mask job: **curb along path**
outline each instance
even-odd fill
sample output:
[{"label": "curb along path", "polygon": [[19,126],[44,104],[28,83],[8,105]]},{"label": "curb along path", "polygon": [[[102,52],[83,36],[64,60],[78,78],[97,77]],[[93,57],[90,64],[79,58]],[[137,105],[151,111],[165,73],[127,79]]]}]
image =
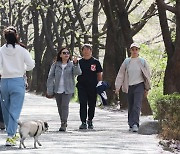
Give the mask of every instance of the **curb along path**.
[{"label": "curb along path", "polygon": [[[21,114],[20,121],[37,120],[41,119],[48,122],[49,126],[49,130],[45,133],[40,136],[39,140],[42,145],[40,148],[37,144],[38,149],[33,149],[33,138],[27,138],[24,142],[27,148],[25,149],[18,149],[19,145],[19,140],[16,147],[8,147],[4,146],[6,138],[6,134],[4,131],[0,131],[0,154],[45,154],[43,153],[52,154],[104,154],[169,154],[171,152],[163,151],[162,147],[158,145],[159,140],[156,135],[141,135],[134,133],[128,132],[127,117],[127,111],[112,112],[96,108],[96,112],[94,120],[94,130],[78,130],[80,124],[79,115],[79,103],[70,103],[70,110],[68,122],[67,132],[58,132],[60,125],[56,104],[54,99],[47,99],[47,98],[29,93],[26,93],[24,106]],[[149,120],[150,117],[141,117],[141,121]]]}]

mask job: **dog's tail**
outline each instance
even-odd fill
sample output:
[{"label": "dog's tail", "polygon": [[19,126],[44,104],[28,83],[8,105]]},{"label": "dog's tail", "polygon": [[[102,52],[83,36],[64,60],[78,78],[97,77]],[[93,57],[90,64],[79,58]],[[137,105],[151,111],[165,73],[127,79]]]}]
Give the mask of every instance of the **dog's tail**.
[{"label": "dog's tail", "polygon": [[20,127],[22,124],[22,123],[19,119],[17,122]]}]

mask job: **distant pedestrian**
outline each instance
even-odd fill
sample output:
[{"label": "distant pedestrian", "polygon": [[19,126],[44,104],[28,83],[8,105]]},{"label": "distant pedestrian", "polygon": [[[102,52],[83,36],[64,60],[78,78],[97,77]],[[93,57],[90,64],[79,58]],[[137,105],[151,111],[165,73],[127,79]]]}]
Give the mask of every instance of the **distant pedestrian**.
[{"label": "distant pedestrian", "polygon": [[2,111],[5,125],[8,136],[6,141],[6,145],[9,146],[14,146],[16,143],[15,138],[16,140],[16,136],[15,136],[18,124],[17,125],[17,120],[19,119],[24,100],[25,92],[25,82],[23,76],[27,70],[28,71],[29,71],[33,69],[35,65],[34,62],[31,57],[30,53],[19,43],[18,38],[17,32],[15,28],[11,26],[8,26],[4,31],[4,35],[6,40],[6,44],[3,45],[0,49],[0,70],[2,70],[1,75],[1,98],[2,96],[1,103]]},{"label": "distant pedestrian", "polygon": [[127,93],[128,99],[128,117],[129,131],[137,132],[139,127],[139,119],[141,108],[142,101],[144,93],[146,95],[147,95],[150,88],[150,73],[148,65],[145,59],[139,57],[140,46],[138,44],[134,43],[130,46],[131,57],[125,59],[121,66],[115,81],[116,94],[119,94],[119,91],[121,87],[123,92]]},{"label": "distant pedestrian", "polygon": [[63,48],[58,52],[57,57],[57,59],[52,65],[50,69],[47,81],[47,93],[46,97],[48,98],[52,98],[55,95],[57,105],[60,118],[61,122],[61,126],[59,130],[60,131],[66,131],[68,115],[69,113],[69,103],[72,96],[74,92],[75,87],[75,83],[74,79],[76,75],[80,75],[81,74],[81,70],[79,64],[79,63],[76,57],[75,56],[72,62],[70,59],[70,53],[67,48]]},{"label": "distant pedestrian", "polygon": [[[102,68],[100,62],[92,56],[92,46],[89,44],[84,44],[82,47],[82,54],[83,58],[79,60],[79,62],[82,72],[82,74],[78,76],[77,80],[78,80],[77,86],[78,92],[78,96],[80,104],[80,118],[82,123],[79,128],[80,129],[87,129],[87,124],[89,129],[93,129],[93,119],[95,114],[95,110],[97,95],[96,87],[98,83],[98,81],[102,81]],[[88,110],[87,112],[87,108],[88,106]],[[86,122],[87,119],[87,123]]]}]

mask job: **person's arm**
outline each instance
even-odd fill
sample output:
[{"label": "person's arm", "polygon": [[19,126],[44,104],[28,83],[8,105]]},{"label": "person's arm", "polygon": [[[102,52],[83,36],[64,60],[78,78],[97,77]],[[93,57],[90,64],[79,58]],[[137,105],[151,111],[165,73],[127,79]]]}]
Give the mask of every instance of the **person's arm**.
[{"label": "person's arm", "polygon": [[118,94],[119,94],[119,92],[124,80],[124,75],[126,70],[126,66],[125,62],[123,62],[118,72],[117,76],[115,80],[115,93]]},{"label": "person's arm", "polygon": [[47,92],[46,97],[48,98],[52,98],[54,94],[54,85],[55,73],[55,69],[56,65],[54,62],[51,66],[48,76],[47,83]]},{"label": "person's arm", "polygon": [[98,74],[97,72],[97,79],[98,81],[102,81],[103,80],[102,73],[103,72],[99,72]]},{"label": "person's arm", "polygon": [[74,57],[73,60],[73,73],[76,77],[76,75],[81,75],[82,73],[79,63],[79,60],[78,62],[77,57]]},{"label": "person's arm", "polygon": [[32,70],[35,66],[35,62],[32,58],[29,52],[25,49],[24,50],[24,60],[26,67],[26,71],[28,71]]},{"label": "person's arm", "polygon": [[96,64],[97,68],[97,71],[96,69],[97,75],[97,79],[98,81],[102,81],[103,79],[103,75],[102,77],[103,72],[102,74],[103,70],[102,67],[99,61],[98,60]]}]

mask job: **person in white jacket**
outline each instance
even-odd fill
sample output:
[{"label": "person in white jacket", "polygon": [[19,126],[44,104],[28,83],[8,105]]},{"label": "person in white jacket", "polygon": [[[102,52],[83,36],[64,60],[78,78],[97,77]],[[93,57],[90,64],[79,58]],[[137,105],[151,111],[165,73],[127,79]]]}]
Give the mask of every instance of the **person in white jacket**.
[{"label": "person in white jacket", "polygon": [[0,58],[1,90],[1,95],[2,99],[1,104],[3,116],[7,134],[8,136],[6,141],[6,145],[8,146],[12,146],[16,145],[15,138],[16,140],[16,132],[18,124],[17,122],[20,116],[21,110],[23,105],[25,93],[25,83],[23,75],[24,75],[26,71],[29,71],[33,69],[35,65],[34,61],[31,56],[29,52],[18,42],[18,38],[16,29],[14,27],[10,26],[4,30],[4,34],[6,41],[6,42],[0,49]]}]

